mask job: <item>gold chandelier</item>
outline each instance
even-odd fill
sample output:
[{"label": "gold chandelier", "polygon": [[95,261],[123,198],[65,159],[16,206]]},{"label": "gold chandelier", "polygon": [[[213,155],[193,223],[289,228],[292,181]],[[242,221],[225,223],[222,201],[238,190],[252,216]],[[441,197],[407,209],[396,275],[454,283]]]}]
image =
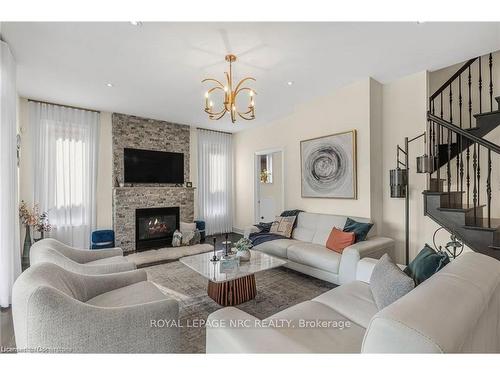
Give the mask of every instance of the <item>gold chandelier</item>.
[{"label": "gold chandelier", "polygon": [[[214,120],[220,120],[226,113],[230,113],[232,123],[235,123],[238,116],[245,120],[251,120],[255,119],[255,91],[247,87],[242,86],[244,82],[249,80],[256,81],[254,77],[247,77],[243,79],[233,88],[232,63],[237,60],[235,55],[230,54],[224,57],[229,64],[229,72],[224,73],[227,81],[225,85],[216,79],[210,78],[204,79],[202,83],[210,81],[216,83],[216,85],[210,88],[205,94],[205,107],[204,111],[209,115],[209,119]],[[249,104],[245,111],[242,112],[238,111],[236,102],[237,96],[243,91],[248,91]],[[219,109],[214,109],[214,104],[210,97],[211,94],[217,90],[221,90],[224,94],[223,106]]]}]

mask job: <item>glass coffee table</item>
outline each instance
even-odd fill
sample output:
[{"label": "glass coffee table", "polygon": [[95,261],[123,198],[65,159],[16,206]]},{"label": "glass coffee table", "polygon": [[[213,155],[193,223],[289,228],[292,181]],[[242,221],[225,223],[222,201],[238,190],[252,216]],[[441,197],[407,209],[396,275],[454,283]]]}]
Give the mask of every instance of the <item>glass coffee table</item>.
[{"label": "glass coffee table", "polygon": [[207,293],[214,301],[223,306],[234,306],[255,298],[256,294],[256,290],[255,273],[261,271],[279,267],[285,265],[286,261],[270,255],[257,251],[251,250],[251,257],[249,261],[232,264],[221,259],[216,262],[212,262],[213,252],[200,254],[181,258],[180,262],[205,277],[208,281]]}]

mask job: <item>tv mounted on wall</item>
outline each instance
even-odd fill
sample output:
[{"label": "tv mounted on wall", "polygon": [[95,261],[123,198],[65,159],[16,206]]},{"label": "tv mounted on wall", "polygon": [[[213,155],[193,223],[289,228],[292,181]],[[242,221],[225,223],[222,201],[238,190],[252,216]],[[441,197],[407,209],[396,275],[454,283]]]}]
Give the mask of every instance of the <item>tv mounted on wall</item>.
[{"label": "tv mounted on wall", "polygon": [[124,183],[163,183],[184,184],[184,153],[153,151],[147,150],[124,148]]}]

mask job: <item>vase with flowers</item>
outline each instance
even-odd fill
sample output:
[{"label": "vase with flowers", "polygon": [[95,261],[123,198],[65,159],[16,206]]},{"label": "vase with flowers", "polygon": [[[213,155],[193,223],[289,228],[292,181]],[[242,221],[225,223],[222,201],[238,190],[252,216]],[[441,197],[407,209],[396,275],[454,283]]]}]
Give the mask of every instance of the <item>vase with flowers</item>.
[{"label": "vase with flowers", "polygon": [[250,248],[252,247],[252,243],[249,239],[245,238],[241,238],[237,243],[236,241],[235,247],[237,251],[236,256],[241,259],[239,260],[244,262],[250,260],[251,256]]},{"label": "vase with flowers", "polygon": [[19,215],[21,223],[25,226],[26,230],[22,258],[22,267],[23,271],[29,267],[29,255],[32,242],[31,231],[33,227],[40,232],[42,239],[45,235],[45,232],[48,232],[52,229],[48,219],[48,212],[40,212],[39,207],[36,203],[30,210],[25,201],[21,201],[19,209]]}]

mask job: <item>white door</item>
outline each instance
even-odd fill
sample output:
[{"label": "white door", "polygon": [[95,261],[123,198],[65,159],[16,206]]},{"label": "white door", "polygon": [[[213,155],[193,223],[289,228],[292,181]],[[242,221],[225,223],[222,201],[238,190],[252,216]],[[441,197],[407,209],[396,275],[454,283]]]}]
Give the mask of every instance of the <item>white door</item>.
[{"label": "white door", "polygon": [[276,214],[276,203],[274,197],[261,197],[259,204],[259,215],[260,213],[259,221],[262,222],[270,222],[274,221]]},{"label": "white door", "polygon": [[283,157],[281,150],[276,152],[264,153],[256,155],[256,206],[255,204],[257,222],[273,222],[278,215],[283,211],[283,173],[282,169]]}]

